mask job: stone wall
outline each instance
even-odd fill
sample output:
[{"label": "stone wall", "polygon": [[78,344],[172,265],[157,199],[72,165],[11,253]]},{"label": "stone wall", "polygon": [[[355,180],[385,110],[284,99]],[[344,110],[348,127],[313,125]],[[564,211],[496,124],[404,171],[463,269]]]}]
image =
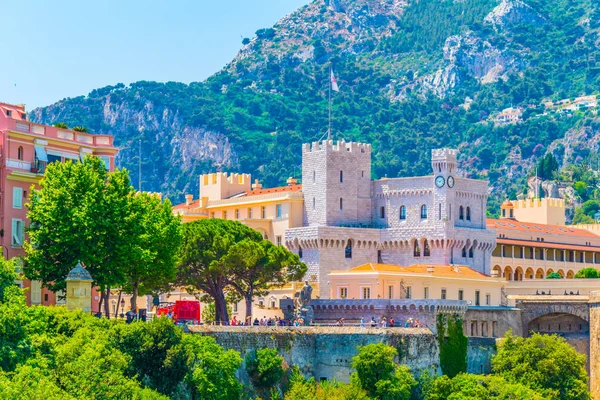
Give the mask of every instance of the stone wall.
[{"label": "stone wall", "polygon": [[495,338],[504,337],[507,331],[512,329],[514,336],[523,336],[523,331],[521,323],[521,312],[519,309],[510,307],[491,307],[481,306],[479,307],[469,307],[464,317],[463,324],[464,333],[468,336],[479,337],[488,337]]},{"label": "stone wall", "polygon": [[590,380],[590,388],[593,400],[600,400],[600,291],[592,292],[589,297],[589,312],[590,316],[589,320],[590,326],[589,340],[590,344],[589,348]]},{"label": "stone wall", "polygon": [[[325,378],[329,380],[334,378],[348,383],[352,370],[351,363],[352,358],[358,354],[358,347],[373,343],[383,343],[395,347],[398,351],[397,362],[408,366],[415,372],[425,369],[430,369],[439,373],[439,352],[436,337],[427,329],[409,328],[392,328],[328,327],[236,327],[194,326],[189,329],[194,334],[199,334],[213,337],[224,348],[239,351],[244,359],[249,350],[265,348],[276,348],[288,365],[297,365],[306,376],[313,376],[318,380]],[[495,341],[491,339],[469,339],[468,372],[479,373],[482,367],[488,368],[491,356],[495,351]],[[242,366],[239,372],[240,379],[247,384],[248,378]]]}]

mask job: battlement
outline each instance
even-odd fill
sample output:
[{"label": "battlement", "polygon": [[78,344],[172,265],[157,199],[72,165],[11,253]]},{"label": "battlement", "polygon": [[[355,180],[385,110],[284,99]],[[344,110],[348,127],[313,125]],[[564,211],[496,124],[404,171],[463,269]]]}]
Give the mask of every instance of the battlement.
[{"label": "battlement", "polygon": [[459,150],[446,148],[442,148],[440,149],[432,149],[432,161],[439,161],[451,159],[452,160],[456,160],[457,155]]},{"label": "battlement", "polygon": [[541,199],[530,199],[512,200],[511,202],[514,208],[513,213],[514,218],[519,221],[524,222],[553,225],[565,225],[566,221],[565,214],[565,202],[563,199],[553,198],[545,198]]},{"label": "battlement", "polygon": [[315,152],[324,150],[329,151],[342,151],[366,153],[371,153],[371,145],[366,143],[354,142],[347,142],[342,139],[338,141],[329,140],[325,140],[321,142],[306,143],[302,145],[302,152],[305,153]]},{"label": "battlement", "polygon": [[200,198],[205,197],[212,201],[217,200],[222,200],[241,193],[246,192],[251,190],[251,174],[245,174],[221,172],[215,172],[217,173],[212,173],[200,175]]},{"label": "battlement", "polygon": [[538,208],[550,207],[564,209],[565,207],[565,202],[563,199],[551,198],[536,199],[530,198],[532,199],[513,200],[512,202],[515,208],[515,209]]}]

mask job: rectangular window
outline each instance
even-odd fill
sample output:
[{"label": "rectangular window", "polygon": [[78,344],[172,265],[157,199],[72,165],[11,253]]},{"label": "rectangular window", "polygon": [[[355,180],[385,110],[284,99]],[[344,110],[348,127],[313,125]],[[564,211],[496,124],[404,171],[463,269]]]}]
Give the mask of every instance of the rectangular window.
[{"label": "rectangular window", "polygon": [[382,253],[382,251],[381,250],[377,250],[377,259],[379,264],[383,264]]},{"label": "rectangular window", "polygon": [[447,298],[447,290],[444,288],[442,288],[441,291],[441,299],[444,300]]},{"label": "rectangular window", "polygon": [[18,187],[13,187],[13,208],[21,209],[22,207],[23,192],[22,188]]},{"label": "rectangular window", "polygon": [[381,219],[385,218],[385,208],[386,207],[382,206],[380,208],[380,218],[383,218]]},{"label": "rectangular window", "polygon": [[491,296],[490,294],[486,294],[486,306],[490,306],[491,304]]},{"label": "rectangular window", "polygon": [[464,300],[464,291],[461,289],[459,289],[458,294],[458,300]]},{"label": "rectangular window", "polygon": [[232,305],[232,309],[233,313],[237,313],[238,311],[238,303],[236,302],[235,301]]},{"label": "rectangular window", "polygon": [[389,285],[388,288],[388,299],[393,299],[394,297],[394,287],[393,285]]},{"label": "rectangular window", "polygon": [[6,110],[6,115],[9,117],[13,116],[12,115],[12,111],[10,110]]},{"label": "rectangular window", "polygon": [[282,206],[281,204],[277,204],[276,207],[276,218],[281,218],[282,216]]},{"label": "rectangular window", "polygon": [[343,183],[343,171],[340,171],[340,183]]},{"label": "rectangular window", "polygon": [[362,290],[363,299],[369,299],[371,298],[370,287],[363,287]]},{"label": "rectangular window", "polygon": [[424,299],[429,299],[429,287],[424,287],[423,296]]},{"label": "rectangular window", "polygon": [[30,299],[31,304],[41,304],[41,297],[42,291],[41,282],[39,281],[34,281],[36,280],[32,281],[31,282],[30,292],[31,290]]},{"label": "rectangular window", "polygon": [[266,219],[266,207],[262,206],[264,207],[261,207],[261,217],[262,219]]},{"label": "rectangular window", "polygon": [[339,295],[340,299],[346,299],[348,294],[348,288],[346,287],[343,287],[339,288]]},{"label": "rectangular window", "polygon": [[276,236],[276,242],[277,246],[281,246],[282,244],[282,237],[280,236]]},{"label": "rectangular window", "polygon": [[237,220],[241,219],[240,218],[239,209],[235,209],[234,213],[236,221]]},{"label": "rectangular window", "polygon": [[107,171],[110,170],[110,157],[108,156],[99,156],[99,157],[103,162]]},{"label": "rectangular window", "polygon": [[211,214],[210,212],[211,218],[215,218],[215,212],[211,212]]},{"label": "rectangular window", "polygon": [[411,286],[407,286],[406,289],[406,299],[411,299],[412,297],[412,290]]},{"label": "rectangular window", "polygon": [[223,219],[226,220],[227,218],[227,211],[223,211],[222,216],[223,214]]},{"label": "rectangular window", "polygon": [[475,304],[476,306],[480,306],[480,292],[481,291],[477,290],[475,292]]},{"label": "rectangular window", "polygon": [[252,208],[248,208],[248,219],[252,219]]},{"label": "rectangular window", "polygon": [[13,219],[12,222],[12,247],[18,247],[16,248],[22,247],[24,240],[24,225],[22,220],[18,219]]}]

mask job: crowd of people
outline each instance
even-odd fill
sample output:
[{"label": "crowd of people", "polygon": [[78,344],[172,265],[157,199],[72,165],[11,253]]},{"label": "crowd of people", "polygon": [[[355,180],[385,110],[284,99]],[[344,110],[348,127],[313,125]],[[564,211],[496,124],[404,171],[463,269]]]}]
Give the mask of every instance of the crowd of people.
[{"label": "crowd of people", "polygon": [[[360,327],[380,327],[385,328],[402,327],[402,325],[397,323],[393,317],[388,318],[382,317],[378,322],[373,316],[369,321],[365,323],[364,317],[361,317],[359,324]],[[405,328],[421,328],[426,326],[418,319],[414,318],[409,318],[404,325]],[[345,326],[347,321],[342,317],[337,321],[336,326]]]},{"label": "crowd of people", "polygon": [[306,325],[303,318],[299,317],[292,319],[288,319],[277,317],[272,318],[268,318],[264,315],[262,319],[256,318],[252,321],[251,317],[248,317],[245,321],[239,320],[234,315],[230,324],[232,326],[302,326]]}]

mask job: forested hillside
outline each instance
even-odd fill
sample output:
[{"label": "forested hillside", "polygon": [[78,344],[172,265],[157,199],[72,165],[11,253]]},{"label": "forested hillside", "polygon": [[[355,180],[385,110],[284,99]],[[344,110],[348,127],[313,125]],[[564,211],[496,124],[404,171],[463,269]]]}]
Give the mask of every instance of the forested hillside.
[{"label": "forested hillside", "polygon": [[[246,38],[238,56],[222,70],[205,81],[192,84],[141,82],[98,89],[85,96],[64,100],[31,113],[36,120],[51,123],[59,121],[89,127],[92,131],[114,134],[118,145],[125,147],[118,159],[120,165],[137,172],[137,139],[142,139],[143,190],[163,191],[176,201],[185,193],[197,193],[199,173],[217,170],[250,172],[268,185],[283,184],[288,176],[299,176],[301,160],[300,143],[320,139],[327,132],[329,67],[333,65],[341,90],[333,95],[333,137],[373,143],[373,177],[428,174],[431,148],[445,146],[460,148],[460,164],[468,176],[490,179],[492,188],[490,208],[495,211],[498,200],[526,191],[526,178],[540,158],[551,150],[561,167],[574,163],[596,164],[600,126],[593,110],[578,110],[569,114],[547,109],[543,103],[596,93],[600,85],[600,6],[594,0],[462,0],[315,0],[269,28],[257,30],[255,38]],[[504,108],[523,107],[522,123],[497,126],[490,120]]]}]

